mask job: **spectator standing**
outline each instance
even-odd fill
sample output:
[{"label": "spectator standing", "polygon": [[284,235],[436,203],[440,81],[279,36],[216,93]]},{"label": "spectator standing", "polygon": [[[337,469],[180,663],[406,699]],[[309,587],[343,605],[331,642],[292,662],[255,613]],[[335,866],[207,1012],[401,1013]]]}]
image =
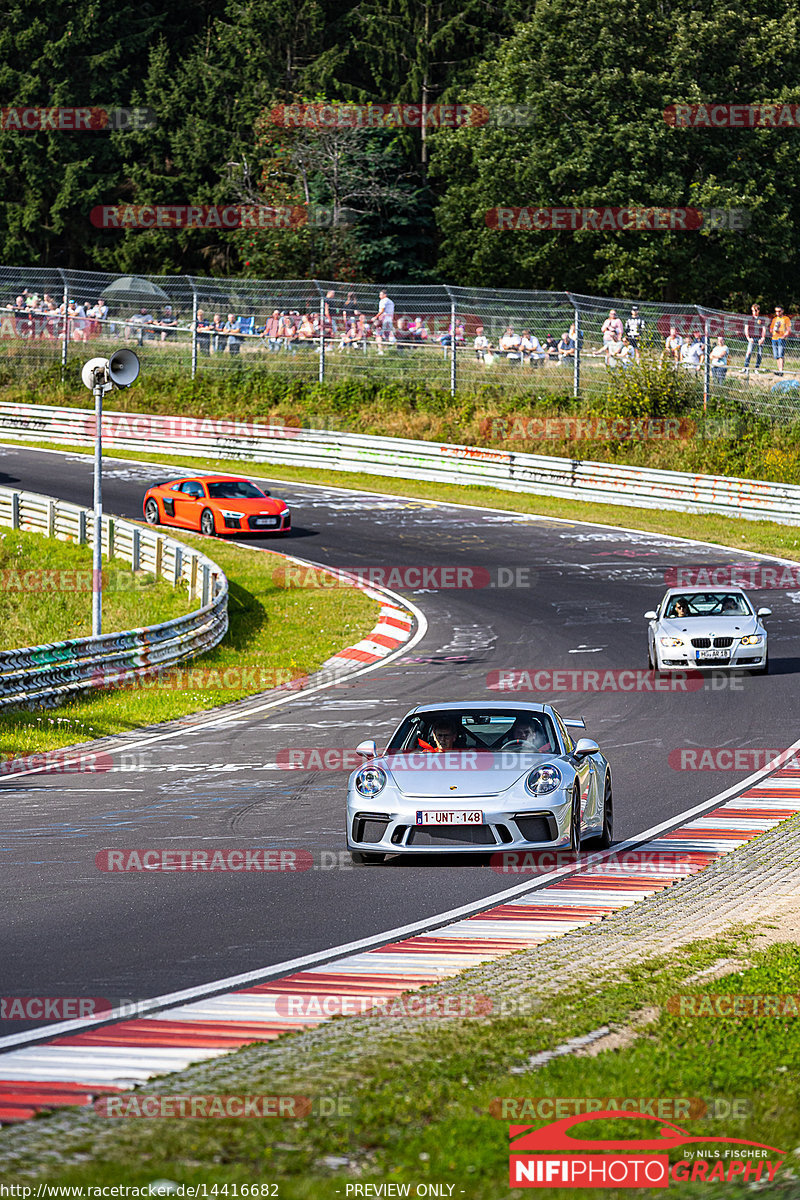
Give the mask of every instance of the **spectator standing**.
[{"label": "spectator standing", "polygon": [[757,303],[751,306],[751,315],[745,322],[745,335],[747,339],[747,347],[742,374],[748,374],[752,355],[755,348],[757,357],[755,369],[756,374],[760,369],[762,361],[763,346],[766,339],[767,329],[767,321],[760,314],[760,307]]},{"label": "spectator standing", "polygon": [[214,313],[211,325],[214,332],[211,341],[211,351],[216,354],[222,352],[223,348],[223,341],[224,323],[219,313]]},{"label": "spectator standing", "polygon": [[382,354],[382,341],[390,341],[393,330],[395,305],[384,289],[379,292],[379,302],[378,311],[373,320],[376,325],[376,339],[378,346],[378,352]]},{"label": "spectator standing", "polygon": [[777,364],[777,375],[782,376],[784,372],[785,341],[791,329],[791,320],[785,315],[782,307],[776,305],[775,314],[770,325],[773,357]]},{"label": "spectator standing", "polygon": [[615,328],[611,333],[610,339],[604,340],[605,356],[605,365],[612,368],[622,364],[624,348],[622,338],[622,334]]},{"label": "spectator standing", "polygon": [[342,310],[345,321],[348,325],[358,316],[357,299],[355,291],[351,290],[348,293]]},{"label": "spectator standing", "polygon": [[716,344],[710,352],[709,359],[712,376],[715,382],[722,383],[726,378],[728,362],[728,348],[722,335],[717,335]]},{"label": "spectator standing", "polygon": [[630,345],[633,349],[636,363],[641,361],[640,343],[645,331],[645,319],[639,316],[639,310],[637,306],[632,306],[630,315],[625,323],[624,332]]},{"label": "spectator standing", "polygon": [[229,355],[239,355],[242,338],[236,335],[241,332],[241,326],[240,319],[236,317],[232,312],[227,315],[227,320],[223,328],[223,332],[227,334],[227,343]]},{"label": "spectator standing", "polygon": [[683,339],[677,332],[676,326],[672,325],[664,344],[664,355],[662,355],[662,362],[664,357],[670,357],[675,365],[682,361],[681,351],[683,346]]},{"label": "spectator standing", "polygon": [[601,327],[601,331],[604,347],[607,342],[611,341],[615,334],[618,334],[618,339],[620,342],[625,331],[621,320],[617,315],[616,310],[609,310],[608,318],[604,321]]},{"label": "spectator standing", "polygon": [[203,309],[198,309],[195,324],[196,339],[198,348],[203,355],[210,355],[210,347],[212,326],[206,318]]},{"label": "spectator standing", "polygon": [[682,345],[680,352],[680,360],[682,365],[688,370],[698,372],[704,361],[704,351],[702,342],[699,333],[695,333],[691,340]]},{"label": "spectator standing", "polygon": [[264,335],[267,339],[269,351],[272,352],[280,349],[281,316],[278,310],[273,310],[272,316],[266,322],[264,331]]},{"label": "spectator standing", "polygon": [[477,361],[484,362],[487,354],[491,352],[491,345],[488,338],[485,335],[483,325],[478,325],[476,329],[476,334],[473,345]]}]

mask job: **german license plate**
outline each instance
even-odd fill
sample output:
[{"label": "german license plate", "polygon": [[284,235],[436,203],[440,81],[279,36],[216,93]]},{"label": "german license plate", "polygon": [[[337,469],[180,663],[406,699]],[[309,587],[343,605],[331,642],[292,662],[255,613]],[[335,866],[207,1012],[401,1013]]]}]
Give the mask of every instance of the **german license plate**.
[{"label": "german license plate", "polygon": [[728,659],[731,651],[723,649],[707,649],[705,650],[698,650],[696,653],[697,660],[709,660]]},{"label": "german license plate", "polygon": [[484,823],[482,811],[472,810],[456,810],[440,811],[429,810],[416,812],[416,825],[458,825],[473,824],[480,825]]},{"label": "german license plate", "polygon": [[278,522],[278,518],[256,518],[255,524],[261,527],[275,526]]}]

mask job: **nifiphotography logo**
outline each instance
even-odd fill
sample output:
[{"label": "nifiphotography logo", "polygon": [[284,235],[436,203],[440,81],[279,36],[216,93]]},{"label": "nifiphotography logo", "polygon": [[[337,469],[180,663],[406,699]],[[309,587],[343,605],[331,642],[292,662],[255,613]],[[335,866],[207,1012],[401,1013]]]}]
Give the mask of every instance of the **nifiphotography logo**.
[{"label": "nifiphotography logo", "polygon": [[[510,1153],[510,1187],[515,1188],[594,1187],[668,1188],[671,1182],[772,1182],[787,1152],[772,1146],[737,1138],[695,1136],[685,1129],[648,1114],[631,1112],[625,1114],[625,1119],[655,1122],[659,1128],[650,1138],[611,1140],[570,1136],[571,1126],[590,1121],[620,1118],[620,1110],[607,1110],[586,1114],[574,1115],[538,1128],[527,1125],[509,1125]],[[704,1147],[684,1152],[684,1156],[671,1164],[668,1152],[689,1145]]]}]

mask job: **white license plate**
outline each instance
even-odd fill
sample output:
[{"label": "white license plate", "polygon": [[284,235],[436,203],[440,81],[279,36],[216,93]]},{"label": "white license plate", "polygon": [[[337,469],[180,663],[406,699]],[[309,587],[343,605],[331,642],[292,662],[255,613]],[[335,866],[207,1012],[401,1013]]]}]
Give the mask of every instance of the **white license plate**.
[{"label": "white license plate", "polygon": [[482,811],[459,810],[439,811],[431,810],[427,811],[416,811],[416,825],[458,825],[473,824],[480,825],[484,823]]},{"label": "white license plate", "polygon": [[259,518],[255,520],[255,524],[262,527],[271,526],[275,526],[278,522],[278,518]]},{"label": "white license plate", "polygon": [[728,659],[731,651],[722,649],[708,649],[706,650],[698,650],[696,653],[697,660],[707,660]]}]

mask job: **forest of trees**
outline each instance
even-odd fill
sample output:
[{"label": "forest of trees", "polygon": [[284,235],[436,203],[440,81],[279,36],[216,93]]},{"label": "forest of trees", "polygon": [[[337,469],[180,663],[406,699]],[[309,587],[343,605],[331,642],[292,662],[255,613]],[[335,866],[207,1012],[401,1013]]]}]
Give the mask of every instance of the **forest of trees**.
[{"label": "forest of trees", "polygon": [[[560,0],[245,0],[178,0],[162,11],[147,3],[117,10],[96,0],[6,0],[0,35],[0,106],[142,107],[154,111],[156,124],[138,130],[77,132],[0,130],[0,263],[138,272],[449,282],[494,287],[550,288],[742,307],[755,299],[792,305],[800,301],[793,263],[800,238],[800,123],[778,128],[674,129],[664,119],[664,108],[675,103],[796,104],[800,101],[800,11],[792,0],[737,0],[615,0],[615,4]],[[750,213],[748,229],[685,231],[498,231],[487,226],[485,212],[499,205],[736,208]],[[526,107],[530,122],[522,125],[321,130],[276,124],[275,106],[302,103],[422,102]],[[88,216],[97,205],[255,204],[323,205],[348,214],[349,224],[285,229],[97,229]]]}]

